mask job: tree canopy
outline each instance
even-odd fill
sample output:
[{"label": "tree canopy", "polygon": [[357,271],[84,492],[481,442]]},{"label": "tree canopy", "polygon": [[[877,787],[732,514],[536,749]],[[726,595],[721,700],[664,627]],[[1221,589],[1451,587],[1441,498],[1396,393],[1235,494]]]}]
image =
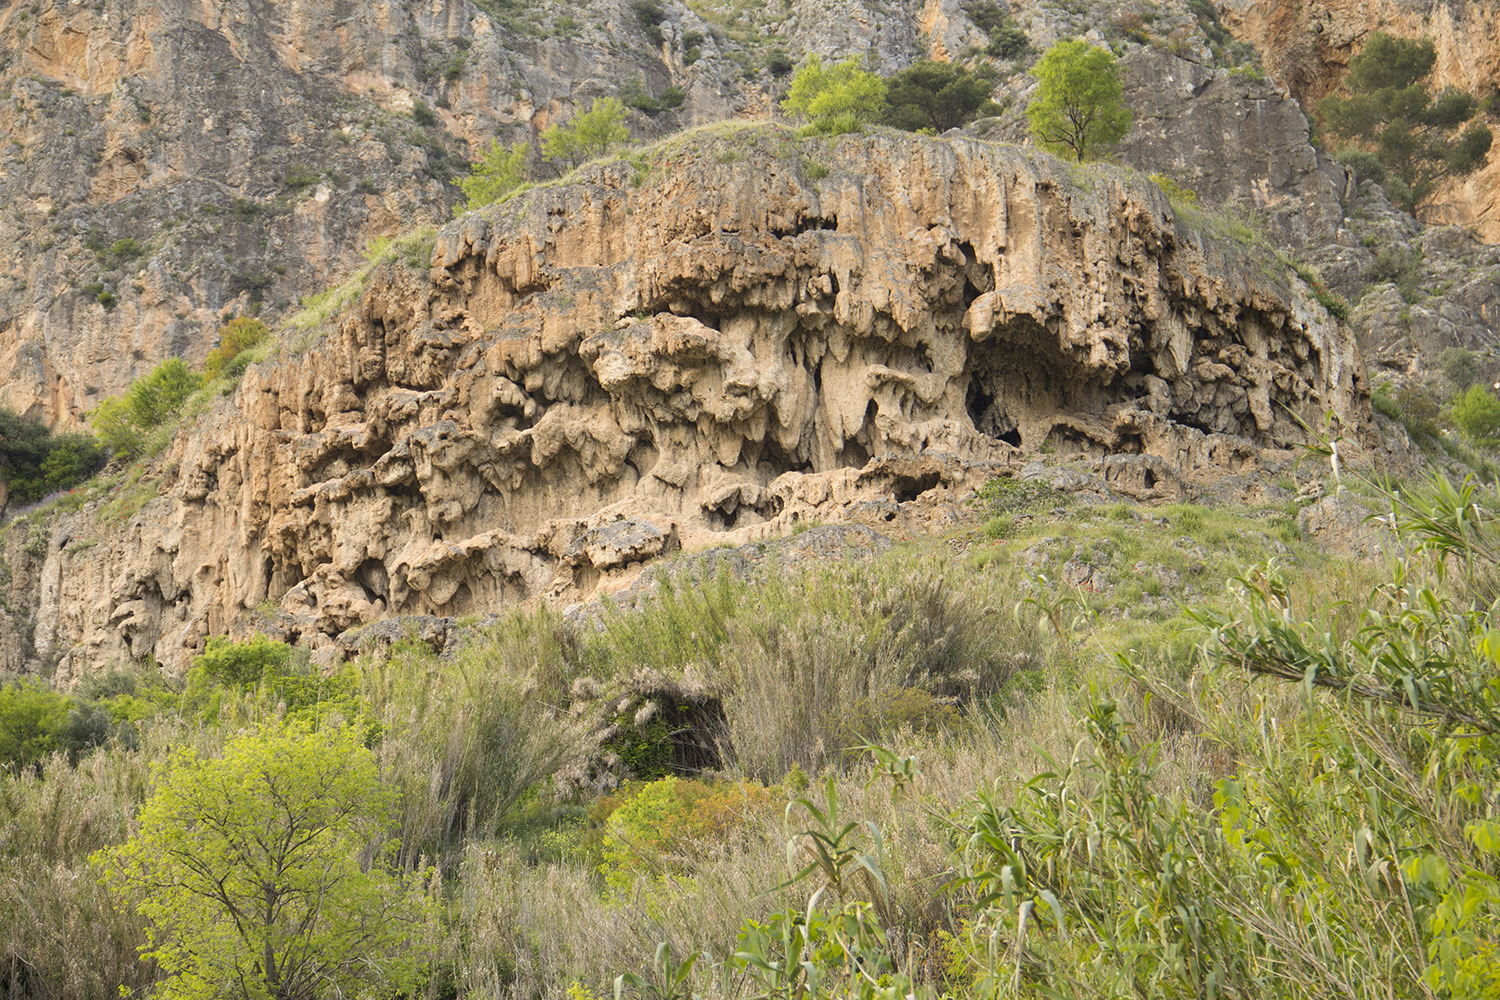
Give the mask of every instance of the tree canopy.
[{"label": "tree canopy", "polygon": [[879,119],[886,107],[887,83],[877,75],[862,68],[863,59],[852,57],[831,65],[825,65],[820,57],[815,54],[809,56],[794,76],[788,96],[781,105],[790,114],[809,119],[812,130],[831,134],[858,131],[866,124]]},{"label": "tree canopy", "polygon": [[549,127],[541,134],[542,154],[548,160],[566,159],[575,165],[607,154],[630,140],[630,130],[625,124],[626,109],[618,98],[595,98],[589,111],[576,115],[568,122]]},{"label": "tree canopy", "polygon": [[955,63],[925,60],[915,63],[887,80],[887,108],[885,120],[893,126],[911,131],[929,128],[939,134],[949,129],[962,127],[983,114],[999,114],[1000,108],[992,99],[998,71],[989,65],[974,70]]},{"label": "tree canopy", "polygon": [[1031,133],[1041,147],[1054,154],[1082,161],[1097,155],[1101,147],[1117,142],[1128,133],[1133,115],[1122,103],[1122,90],[1117,59],[1109,50],[1075,39],[1057,43],[1045,53],[1030,73],[1039,81],[1038,91],[1026,111]]},{"label": "tree canopy", "polygon": [[1467,175],[1485,164],[1492,141],[1491,130],[1481,122],[1471,122],[1478,109],[1474,96],[1454,88],[1446,88],[1433,97],[1425,84],[1437,57],[1430,39],[1401,39],[1379,31],[1371,36],[1363,51],[1351,60],[1345,82],[1350,96],[1329,95],[1318,106],[1331,133],[1372,151],[1386,172],[1386,191],[1410,212],[1428,198],[1444,178]]},{"label": "tree canopy", "polygon": [[146,954],[171,975],[159,995],[186,1000],[305,1000],[357,994],[361,985],[375,984],[394,993],[411,986],[422,969],[413,936],[427,918],[418,876],[397,877],[361,860],[380,839],[396,808],[394,793],[380,783],[375,761],[354,727],[325,731],[275,730],[233,739],[219,759],[205,759],[183,748],[154,770],[154,789],[139,815],[139,832],[125,844],[96,853],[93,859],[109,887],[139,896],[138,910],[150,921]]},{"label": "tree canopy", "polygon": [[39,500],[51,492],[71,488],[95,473],[105,464],[105,454],[93,437],[81,434],[54,435],[41,419],[31,416],[23,416],[6,407],[0,407],[0,478],[5,482],[9,498],[23,502]]},{"label": "tree canopy", "polygon": [[494,203],[521,186],[528,180],[527,159],[530,145],[523,143],[507,150],[493,139],[481,159],[472,165],[468,175],[454,181],[465,196],[465,204],[455,212],[469,211]]}]

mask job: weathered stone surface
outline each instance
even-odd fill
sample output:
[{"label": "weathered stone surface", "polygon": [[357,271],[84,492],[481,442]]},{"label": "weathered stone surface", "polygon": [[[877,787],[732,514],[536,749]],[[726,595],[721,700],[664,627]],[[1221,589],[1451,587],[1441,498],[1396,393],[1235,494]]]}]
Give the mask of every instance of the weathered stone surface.
[{"label": "weathered stone surface", "polygon": [[[1301,285],[1234,244],[1220,244],[1180,225],[1157,188],[1118,171],[1080,188],[1063,164],[1025,150],[972,140],[876,135],[800,152],[784,129],[694,133],[657,150],[644,177],[628,162],[592,167],[575,183],[545,188],[442,228],[425,271],[394,260],[380,269],[359,301],[305,354],[251,367],[237,393],[200,418],[163,456],[164,493],[121,527],[96,523],[86,511],[55,530],[98,540],[76,557],[52,541],[38,575],[37,648],[66,674],[132,655],[178,666],[211,635],[235,630],[248,610],[273,601],[281,628],[333,656],[339,632],[389,615],[482,613],[544,595],[570,602],[624,587],[653,554],[776,537],[805,519],[861,519],[861,504],[890,504],[902,516],[974,486],[1043,445],[1063,456],[1150,455],[1120,479],[1140,488],[1255,468],[1261,451],[1292,446],[1331,409],[1354,438],[1369,428],[1363,365],[1351,338]],[[808,180],[799,167],[807,155],[825,156],[830,176]]]}]

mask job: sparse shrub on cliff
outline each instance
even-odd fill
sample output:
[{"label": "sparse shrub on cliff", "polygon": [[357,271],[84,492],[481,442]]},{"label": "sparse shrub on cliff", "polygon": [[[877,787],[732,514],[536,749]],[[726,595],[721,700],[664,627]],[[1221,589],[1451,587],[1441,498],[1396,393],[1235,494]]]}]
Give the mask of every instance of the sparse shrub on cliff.
[{"label": "sparse shrub on cliff", "polygon": [[1500,401],[1483,385],[1473,385],[1453,403],[1450,414],[1453,421],[1470,439],[1476,442],[1493,443],[1500,435]]},{"label": "sparse shrub on cliff", "polygon": [[625,122],[625,107],[618,98],[596,98],[587,112],[577,114],[567,122],[549,127],[541,135],[541,148],[543,157],[549,160],[563,160],[573,165],[607,155],[630,141],[630,131]]},{"label": "sparse shrub on cliff", "polygon": [[1132,113],[1123,104],[1118,61],[1110,50],[1076,39],[1057,43],[1047,51],[1031,72],[1039,84],[1036,95],[1026,109],[1031,135],[1042,148],[1057,155],[1080,161],[1097,157],[1103,148],[1123,139],[1131,127]]},{"label": "sparse shrub on cliff", "polygon": [[782,108],[792,115],[810,120],[806,130],[812,133],[834,135],[860,131],[866,125],[879,119],[886,107],[887,85],[879,76],[863,69],[863,59],[854,56],[826,67],[820,56],[810,54],[795,75],[788,96],[782,102]]},{"label": "sparse shrub on cliff", "polygon": [[454,207],[455,216],[496,202],[525,185],[529,178],[529,170],[526,163],[530,145],[523,143],[507,150],[493,139],[481,159],[471,165],[467,176],[458,178],[454,181],[466,197],[463,205]]},{"label": "sparse shrub on cliff", "polygon": [[1445,178],[1467,176],[1485,164],[1493,139],[1489,127],[1473,120],[1480,107],[1471,94],[1450,87],[1431,97],[1426,84],[1437,57],[1431,40],[1399,38],[1379,31],[1370,36],[1362,52],[1351,60],[1345,83],[1350,96],[1327,95],[1317,107],[1335,136],[1356,142],[1375,155],[1388,174],[1384,184],[1389,195],[1409,212],[1415,212]]},{"label": "sparse shrub on cliff", "polygon": [[977,27],[986,33],[989,39],[986,50],[989,55],[999,59],[1018,59],[1030,51],[1029,38],[1015,21],[1007,8],[994,0],[973,0],[965,6],[966,12]]},{"label": "sparse shrub on cliff", "polygon": [[244,373],[244,365],[231,374],[227,369],[241,354],[258,345],[265,339],[269,332],[264,323],[258,319],[238,316],[219,330],[220,344],[205,358],[204,379],[209,382],[223,375],[234,380]]},{"label": "sparse shrub on cliff", "polygon": [[88,416],[89,422],[107,448],[119,457],[132,458],[139,456],[152,444],[151,435],[177,415],[183,404],[203,383],[202,376],[191,371],[181,358],[169,358],[147,375],[133,382],[123,395],[106,399]]}]

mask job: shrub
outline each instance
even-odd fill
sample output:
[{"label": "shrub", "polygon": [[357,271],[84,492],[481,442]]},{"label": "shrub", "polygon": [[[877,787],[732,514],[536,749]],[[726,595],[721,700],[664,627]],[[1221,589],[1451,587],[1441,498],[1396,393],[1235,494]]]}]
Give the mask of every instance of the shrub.
[{"label": "shrub", "polygon": [[1459,392],[1464,392],[1484,377],[1478,353],[1464,348],[1450,347],[1440,352],[1438,359],[1438,366],[1454,389]]},{"label": "shrub", "polygon": [[263,322],[258,319],[246,317],[239,317],[224,325],[219,331],[220,343],[205,359],[204,377],[206,381],[211,381],[226,373],[225,366],[243,352],[261,343],[269,332]]},{"label": "shrub", "polygon": [[855,56],[826,67],[816,54],[809,56],[794,77],[790,92],[781,105],[788,113],[810,120],[812,131],[831,134],[861,131],[864,125],[877,120],[884,111],[887,91],[886,83],[876,75],[861,68],[863,61]]},{"label": "shrub", "polygon": [[767,788],[752,782],[718,782],[684,779],[673,776],[650,782],[611,813],[607,820],[603,851],[606,875],[613,886],[623,889],[639,871],[663,874],[680,869],[672,855],[689,855],[721,840],[750,813],[764,808],[771,800]]},{"label": "shrub", "polygon": [[1492,440],[1500,436],[1500,401],[1483,385],[1473,385],[1453,403],[1450,414],[1453,421],[1470,439],[1477,442]]},{"label": "shrub", "polygon": [[1026,111],[1031,133],[1041,147],[1054,154],[1082,161],[1097,155],[1100,148],[1121,140],[1131,128],[1132,114],[1121,102],[1122,89],[1117,59],[1108,49],[1091,46],[1079,39],[1058,43],[1046,52],[1031,72],[1040,85]]},{"label": "shrub", "polygon": [[967,7],[967,13],[976,26],[986,33],[989,39],[986,49],[989,55],[1001,59],[1018,59],[1031,51],[1028,36],[1016,23],[1007,8],[993,0],[973,0]]},{"label": "shrub", "polygon": [[604,156],[630,140],[630,130],[625,124],[625,107],[618,98],[596,98],[588,112],[576,115],[568,122],[550,127],[542,133],[542,155],[549,160],[564,159],[574,164]]},{"label": "shrub", "polygon": [[463,206],[455,209],[455,215],[462,211],[471,211],[496,202],[526,183],[529,173],[526,163],[530,146],[524,143],[506,150],[496,140],[492,140],[482,158],[470,166],[469,174],[454,181],[466,197]]},{"label": "shrub", "polygon": [[0,768],[13,769],[34,765],[59,747],[58,732],[65,725],[70,707],[70,700],[44,683],[32,680],[10,682],[0,688]]},{"label": "shrub", "polygon": [[87,417],[103,443],[117,455],[132,459],[144,450],[148,434],[176,416],[183,402],[203,384],[202,376],[192,372],[180,358],[169,358],[147,375],[135,381],[122,396],[107,398]]},{"label": "shrub", "polygon": [[0,475],[5,481],[11,501],[32,502],[58,491],[70,489],[97,473],[107,461],[104,452],[92,437],[82,434],[55,435],[39,418],[21,416],[6,407],[0,407]]},{"label": "shrub", "polygon": [[661,46],[665,40],[660,26],[666,17],[666,11],[660,0],[631,0],[631,9],[638,25],[649,40],[656,46]]},{"label": "shrub", "polygon": [[439,120],[433,109],[422,100],[415,100],[411,112],[413,121],[419,126],[426,128],[437,124]]},{"label": "shrub", "polygon": [[795,67],[794,63],[784,50],[777,49],[768,53],[765,58],[765,66],[773,77],[781,77],[791,73]]},{"label": "shrub", "polygon": [[356,730],[322,732],[272,731],[233,739],[218,759],[203,759],[191,750],[177,750],[153,775],[154,788],[141,813],[139,829],[127,844],[96,853],[93,862],[109,886],[139,899],[138,910],[151,921],[148,953],[169,975],[163,994],[174,997],[290,998],[359,993],[367,985],[409,990],[418,980],[424,957],[414,938],[431,918],[421,891],[421,875],[396,877],[383,870],[378,852],[373,864],[367,857],[395,811],[394,792],[381,784],[375,761]]}]

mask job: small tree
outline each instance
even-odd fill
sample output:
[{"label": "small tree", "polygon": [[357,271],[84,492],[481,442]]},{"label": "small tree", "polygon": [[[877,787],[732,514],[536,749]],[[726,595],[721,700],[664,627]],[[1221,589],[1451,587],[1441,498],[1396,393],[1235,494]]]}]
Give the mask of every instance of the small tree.
[{"label": "small tree", "polygon": [[630,131],[624,123],[626,112],[623,103],[616,98],[596,98],[588,112],[577,115],[567,123],[551,126],[542,133],[542,155],[549,160],[565,159],[574,165],[605,155],[630,140]]},{"label": "small tree", "polygon": [[310,1000],[356,994],[369,984],[396,994],[412,987],[422,967],[412,937],[428,918],[417,875],[400,878],[360,862],[393,817],[395,795],[379,781],[374,760],[353,727],[323,732],[275,731],[234,739],[219,759],[201,759],[193,750],[179,750],[153,772],[155,786],[139,817],[139,832],[123,845],[96,853],[92,859],[108,887],[139,896],[138,910],[150,920],[146,953],[171,976],[158,995],[185,1000]]},{"label": "small tree", "polygon": [[211,381],[224,372],[226,366],[243,352],[260,343],[267,336],[269,331],[261,320],[249,317],[236,317],[219,330],[220,344],[206,357],[204,375],[205,381]]},{"label": "small tree", "polygon": [[506,150],[496,140],[492,140],[483,157],[471,166],[468,176],[453,181],[464,194],[466,200],[464,206],[455,209],[455,215],[465,211],[471,211],[496,202],[525,183],[529,175],[526,163],[530,145],[524,143]]},{"label": "small tree", "polygon": [[1411,213],[1429,196],[1443,178],[1467,175],[1485,164],[1493,137],[1488,127],[1476,121],[1459,131],[1479,109],[1471,94],[1450,88],[1431,98],[1425,84],[1435,62],[1435,48],[1430,40],[1403,39],[1380,32],[1371,35],[1363,51],[1351,60],[1345,82],[1351,96],[1328,95],[1318,105],[1330,131],[1340,138],[1355,141],[1372,150],[1387,174],[1386,190]]},{"label": "small tree", "polygon": [[788,97],[781,104],[788,113],[811,120],[811,129],[817,132],[836,134],[859,131],[865,124],[877,120],[886,107],[887,85],[880,77],[861,68],[862,62],[857,56],[826,67],[820,57],[811,54],[794,76]]},{"label": "small tree", "polygon": [[1487,441],[1500,437],[1500,401],[1483,386],[1478,384],[1472,386],[1453,403],[1450,414],[1453,421],[1467,436],[1476,441]]},{"label": "small tree", "polygon": [[1117,58],[1108,50],[1076,39],[1057,43],[1045,53],[1030,73],[1039,81],[1039,89],[1026,111],[1031,133],[1041,147],[1054,154],[1082,161],[1097,155],[1100,147],[1117,142],[1128,133],[1133,115],[1122,103],[1122,91]]},{"label": "small tree", "polygon": [[953,63],[922,60],[888,79],[886,121],[895,127],[913,131],[929,128],[938,133],[964,126],[979,116],[1000,113],[1000,107],[991,99],[999,72],[989,65],[975,70]]}]

